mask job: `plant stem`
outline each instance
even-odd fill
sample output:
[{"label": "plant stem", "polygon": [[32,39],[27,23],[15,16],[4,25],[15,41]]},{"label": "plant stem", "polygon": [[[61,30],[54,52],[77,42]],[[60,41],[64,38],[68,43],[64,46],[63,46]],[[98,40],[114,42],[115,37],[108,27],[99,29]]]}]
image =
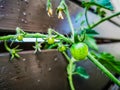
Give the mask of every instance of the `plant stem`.
[{"label": "plant stem", "polygon": [[103,72],[115,83],[119,86],[120,86],[120,81],[110,72],[108,70],[96,59],[94,57],[91,53],[88,53],[88,57],[99,69]]},{"label": "plant stem", "polygon": [[63,35],[59,33],[54,30],[51,29],[52,32],[59,36],[65,41],[69,43],[73,43],[73,41],[68,38],[67,38]]},{"label": "plant stem", "polygon": [[[27,33],[24,35],[25,34],[20,34],[25,37],[23,38],[47,38],[47,35],[42,34],[38,33],[31,34]],[[0,40],[6,40],[15,39],[16,35],[9,35],[5,36],[0,36]]]},{"label": "plant stem", "polygon": [[4,46],[6,49],[6,50],[10,52],[11,49],[9,48],[6,41],[4,41]]},{"label": "plant stem", "polygon": [[91,26],[90,29],[94,28],[95,27],[103,22],[112,18],[116,16],[120,15],[120,12],[116,12],[118,13],[113,14],[110,16],[103,18],[99,21]]},{"label": "plant stem", "polygon": [[65,2],[66,1],[62,0],[64,1],[65,9],[65,13],[67,17],[69,24],[71,29],[72,37],[71,37],[73,42],[74,42],[74,38],[75,34],[74,36],[75,32],[74,34],[74,29],[70,15],[68,8],[68,7]]},{"label": "plant stem", "polygon": [[86,7],[85,10],[85,16],[86,22],[89,28],[90,28],[89,20],[88,19],[87,15],[88,7]]},{"label": "plant stem", "polygon": [[68,55],[67,55],[65,51],[63,52],[62,52],[65,57],[68,61],[69,63],[71,60]]},{"label": "plant stem", "polygon": [[73,77],[72,79],[73,72],[72,74],[73,69],[72,71],[73,68],[74,60],[70,59],[68,55],[64,52],[62,52],[63,54],[66,58],[69,63],[67,67],[68,79],[71,90],[75,90],[73,83]]},{"label": "plant stem", "polygon": [[69,68],[67,72],[68,72],[68,78],[71,90],[75,90],[73,83],[73,77],[72,79],[73,72],[72,74],[72,69],[74,62],[71,60],[69,64],[68,63]]}]

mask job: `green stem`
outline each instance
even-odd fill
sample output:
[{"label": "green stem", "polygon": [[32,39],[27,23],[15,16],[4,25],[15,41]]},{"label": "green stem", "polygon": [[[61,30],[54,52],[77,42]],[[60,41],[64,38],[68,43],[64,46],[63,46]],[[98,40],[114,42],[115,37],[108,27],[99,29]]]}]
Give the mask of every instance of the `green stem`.
[{"label": "green stem", "polygon": [[74,62],[72,61],[70,61],[69,65],[68,63],[69,68],[67,72],[68,72],[68,78],[71,90],[75,90],[73,82],[73,76],[72,78],[73,72],[72,74],[72,69]]},{"label": "green stem", "polygon": [[4,41],[4,45],[6,49],[6,50],[10,52],[11,50],[8,46],[6,41]]},{"label": "green stem", "polygon": [[75,90],[73,83],[73,79],[72,75],[73,75],[72,71],[74,62],[74,60],[70,59],[70,57],[64,52],[62,52],[63,54],[66,58],[69,63],[67,68],[68,78],[69,83],[71,90]]},{"label": "green stem", "polygon": [[64,1],[65,11],[65,13],[67,17],[69,24],[71,29],[72,37],[71,37],[73,42],[74,42],[74,38],[75,34],[74,36],[75,32],[74,34],[74,29],[70,15],[68,8],[68,7],[65,2],[66,1],[62,0]]},{"label": "green stem", "polygon": [[51,29],[52,32],[59,36],[65,41],[69,43],[73,43],[73,41],[68,38],[67,38],[63,35],[59,33],[54,30]]},{"label": "green stem", "polygon": [[[23,38],[47,38],[48,35],[40,34],[41,33],[36,33],[32,34],[27,33],[24,35],[25,34],[20,34],[25,37]],[[9,35],[5,36],[0,36],[0,40],[6,40],[15,39],[16,35]]]},{"label": "green stem", "polygon": [[90,28],[89,20],[88,19],[87,15],[88,7],[86,7],[85,10],[85,16],[86,22],[89,28]]},{"label": "green stem", "polygon": [[14,39],[15,35],[10,35],[6,36],[0,36],[0,40],[5,40]]},{"label": "green stem", "polygon": [[120,12],[118,12],[110,16],[103,18],[99,21],[91,26],[90,29],[94,28],[95,27],[103,22],[112,18],[116,16],[120,15]]},{"label": "green stem", "polygon": [[119,86],[120,86],[120,81],[110,72],[108,70],[96,59],[94,57],[91,53],[88,53],[88,57],[99,69],[103,72],[115,83]]},{"label": "green stem", "polygon": [[67,54],[65,53],[67,52],[62,52],[65,57],[68,61],[69,63],[71,60]]},{"label": "green stem", "polygon": [[47,48],[50,49],[51,49],[59,45],[57,44],[59,43],[56,43],[51,45]]}]

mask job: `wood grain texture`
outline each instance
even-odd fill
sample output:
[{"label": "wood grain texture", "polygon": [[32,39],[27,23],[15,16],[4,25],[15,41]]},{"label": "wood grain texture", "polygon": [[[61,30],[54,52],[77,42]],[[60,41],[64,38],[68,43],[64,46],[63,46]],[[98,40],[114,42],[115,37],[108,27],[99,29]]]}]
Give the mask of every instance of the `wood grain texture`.
[{"label": "wood grain texture", "polygon": [[[39,90],[69,90],[68,82],[67,79],[66,66],[67,64],[65,59],[58,51],[54,50],[47,50],[43,51],[41,53],[33,54],[33,51],[25,51],[20,53],[21,58],[17,60],[16,59],[12,62],[9,62],[9,54],[0,54],[0,78],[1,76],[0,83],[0,89],[11,90],[34,90],[32,89]],[[82,66],[87,70],[87,71],[90,76],[90,79],[86,80],[78,76],[74,76],[74,81],[76,90],[89,90],[87,89],[94,90],[102,90],[104,87],[108,82],[108,78],[97,69],[95,65],[93,65],[89,60],[87,61],[83,61],[76,64]]]},{"label": "wood grain texture", "polygon": [[[12,32],[10,31],[15,31],[15,28],[18,26],[22,28],[26,31],[35,32],[47,32],[48,27],[49,28],[53,28],[57,31],[63,34],[69,34],[70,32],[70,28],[68,22],[66,18],[63,20],[58,20],[57,17],[55,10],[59,3],[59,0],[52,0],[54,10],[54,14],[53,17],[49,18],[46,11],[46,0],[29,0],[29,2],[27,3],[23,0],[16,0],[8,1],[10,0],[5,0],[4,6],[5,7],[0,9],[0,31],[7,31]],[[100,33],[97,37],[110,38],[116,39],[120,39],[120,28],[113,24],[113,23],[107,21],[102,24],[101,24],[97,27],[94,29]],[[80,27],[80,23],[84,18],[83,16],[76,24],[75,20],[76,16],[79,12],[84,12],[84,9],[73,3],[67,0],[66,1],[67,3],[69,8],[71,17],[73,24],[76,29]],[[98,16],[90,12],[89,11],[88,15],[90,23],[91,23],[95,22],[99,20]]]},{"label": "wood grain texture", "polygon": [[0,90],[69,90],[69,88],[67,80],[67,73],[65,72],[66,62],[62,55],[54,50],[50,50],[52,51],[42,51],[42,53],[34,54],[33,55],[33,51],[23,52],[21,52],[21,58],[17,60],[12,61],[14,62],[9,62],[8,59],[9,59],[9,55],[8,54],[4,54],[0,55]]}]

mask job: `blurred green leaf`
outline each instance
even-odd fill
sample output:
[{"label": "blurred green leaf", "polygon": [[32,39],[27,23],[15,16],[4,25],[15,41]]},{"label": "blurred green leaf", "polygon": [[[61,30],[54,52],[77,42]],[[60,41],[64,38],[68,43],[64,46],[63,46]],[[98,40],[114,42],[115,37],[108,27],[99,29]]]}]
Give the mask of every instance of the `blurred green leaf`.
[{"label": "blurred green leaf", "polygon": [[86,37],[84,41],[89,47],[90,48],[96,50],[98,50],[98,45],[97,47],[96,41],[93,37],[86,35]]},{"label": "blurred green leaf", "polygon": [[94,6],[94,5],[98,7],[110,10],[114,10],[114,9],[110,1],[111,0],[82,0],[84,6],[86,7],[90,6]]},{"label": "blurred green leaf", "polygon": [[116,59],[112,54],[105,52],[103,52],[98,54],[94,53],[94,55],[105,67],[114,72],[118,74],[120,74],[120,60],[116,60]]},{"label": "blurred green leaf", "polygon": [[88,30],[87,28],[86,33],[88,36],[94,36],[100,34],[94,30]]},{"label": "blurred green leaf", "polygon": [[113,10],[113,7],[110,1],[111,0],[91,0],[98,4],[108,9]]},{"label": "blurred green leaf", "polygon": [[80,66],[76,67],[76,68],[74,72],[75,75],[78,75],[86,79],[90,78],[89,77],[89,76],[84,68]]},{"label": "blurred green leaf", "polygon": [[78,13],[75,19],[76,24],[79,20],[80,20],[83,15],[83,12],[79,12],[81,13]]}]

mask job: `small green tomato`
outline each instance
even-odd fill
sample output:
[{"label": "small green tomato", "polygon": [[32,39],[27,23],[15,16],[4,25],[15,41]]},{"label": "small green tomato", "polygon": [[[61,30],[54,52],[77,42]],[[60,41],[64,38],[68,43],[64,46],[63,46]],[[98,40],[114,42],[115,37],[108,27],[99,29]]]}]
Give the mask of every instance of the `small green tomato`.
[{"label": "small green tomato", "polygon": [[23,36],[22,35],[18,35],[17,38],[17,40],[22,41],[23,40]]},{"label": "small green tomato", "polygon": [[48,44],[53,44],[55,41],[54,37],[49,37],[47,40]]},{"label": "small green tomato", "polygon": [[66,46],[62,45],[58,47],[58,51],[62,52],[66,50]]},{"label": "small green tomato", "polygon": [[73,57],[74,58],[79,61],[79,60],[83,60],[87,57],[88,53],[88,47],[85,43],[79,42],[81,43],[76,43],[71,46],[70,50],[71,54]]}]

